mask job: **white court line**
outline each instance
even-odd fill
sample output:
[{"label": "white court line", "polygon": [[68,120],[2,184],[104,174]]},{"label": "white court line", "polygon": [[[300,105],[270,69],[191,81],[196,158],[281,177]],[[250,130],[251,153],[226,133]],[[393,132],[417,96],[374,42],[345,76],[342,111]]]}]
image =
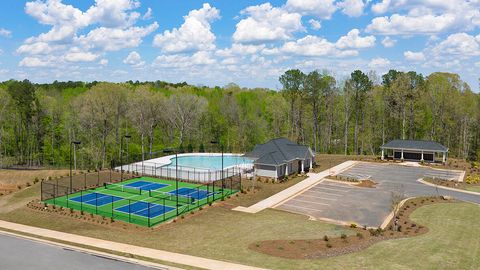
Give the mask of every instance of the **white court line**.
[{"label": "white court line", "polygon": [[309,197],[310,197],[323,200],[329,200],[333,201],[338,199],[334,198],[328,198],[316,196],[304,194],[303,194],[298,197],[304,197],[302,196]]},{"label": "white court line", "polygon": [[336,194],[323,191],[318,191],[310,189],[311,190],[308,190],[304,193],[312,192],[325,194],[333,196],[345,196],[342,194]]},{"label": "white court line", "polygon": [[340,190],[336,189],[328,188],[321,186],[316,186],[311,189],[313,189],[317,188],[322,189],[334,191],[343,192],[350,192],[347,190]]},{"label": "white court line", "polygon": [[328,206],[331,204],[326,204],[324,203],[311,201],[298,199],[299,198],[295,198],[290,201],[298,202],[296,201],[301,202],[312,204],[316,204]]},{"label": "white court line", "polygon": [[287,207],[295,208],[304,209],[316,212],[320,212],[323,210],[316,209],[305,207],[304,207],[293,205],[284,204],[279,207],[281,208],[282,206]]}]

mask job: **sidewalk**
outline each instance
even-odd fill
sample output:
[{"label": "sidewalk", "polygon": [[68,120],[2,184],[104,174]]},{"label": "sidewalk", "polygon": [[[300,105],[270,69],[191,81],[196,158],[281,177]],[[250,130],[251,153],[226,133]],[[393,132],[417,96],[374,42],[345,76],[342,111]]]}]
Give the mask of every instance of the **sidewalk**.
[{"label": "sidewalk", "polygon": [[288,188],[249,207],[244,207],[240,206],[233,209],[233,210],[238,211],[249,213],[256,213],[265,209],[273,207],[312,186],[322,181],[322,179],[332,174],[337,174],[346,169],[356,164],[358,161],[346,161],[336,166],[318,173],[308,173],[308,178],[300,182],[295,185]]},{"label": "sidewalk", "polygon": [[6,229],[21,233],[48,238],[54,240],[58,240],[81,245],[112,251],[153,259],[205,269],[220,269],[243,270],[263,270],[259,268],[221,261],[170,252],[120,243],[82,236],[29,226],[3,221],[0,220],[0,229]]}]

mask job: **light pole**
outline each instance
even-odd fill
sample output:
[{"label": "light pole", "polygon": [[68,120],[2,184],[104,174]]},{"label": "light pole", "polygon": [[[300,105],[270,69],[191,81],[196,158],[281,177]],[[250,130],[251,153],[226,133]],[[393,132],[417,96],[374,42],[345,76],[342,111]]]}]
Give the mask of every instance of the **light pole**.
[{"label": "light pole", "polygon": [[73,185],[72,168],[72,145],[78,145],[82,142],[76,140],[72,140],[70,144],[70,193],[73,193]]},{"label": "light pole", "polygon": [[[125,134],[127,135],[122,136],[121,140],[120,149],[120,154],[121,176],[121,180],[120,182],[124,181],[123,180],[123,140],[124,138],[128,139],[131,138],[131,135]],[[127,142],[128,144],[128,141]]]},{"label": "light pole", "polygon": [[214,144],[219,144],[221,149],[221,172],[222,190],[222,199],[224,196],[224,191],[225,187],[224,180],[224,151],[223,144],[222,144],[217,140],[212,140],[211,143]]},{"label": "light pole", "polygon": [[170,153],[175,152],[175,175],[176,189],[175,194],[176,192],[176,213],[178,217],[178,208],[179,204],[178,195],[178,149],[174,149],[168,148],[170,149],[165,149],[161,151],[164,153]]}]

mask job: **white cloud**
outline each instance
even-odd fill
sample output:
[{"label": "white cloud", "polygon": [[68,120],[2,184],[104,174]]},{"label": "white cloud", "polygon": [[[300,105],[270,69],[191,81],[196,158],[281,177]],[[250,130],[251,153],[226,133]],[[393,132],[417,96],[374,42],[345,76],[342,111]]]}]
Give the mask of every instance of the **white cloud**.
[{"label": "white cloud", "polygon": [[372,11],[378,13],[397,12],[389,16],[377,17],[372,20],[371,24],[367,26],[367,32],[389,35],[435,34],[453,30],[468,31],[472,30],[480,26],[480,1],[451,0],[447,1],[433,0],[424,1],[412,0],[406,0],[396,1],[384,0],[381,2],[377,3],[372,6]]},{"label": "white cloud", "polygon": [[472,56],[476,56],[480,55],[480,35],[475,37],[470,35],[466,33],[457,33],[451,35],[447,37],[447,39],[441,42],[431,49],[432,54],[436,56],[452,56],[456,58],[467,58]]},{"label": "white cloud", "polygon": [[370,67],[372,69],[380,69],[388,67],[391,63],[388,59],[379,57],[378,58],[374,58],[369,62],[368,67]]},{"label": "white cloud", "polygon": [[235,43],[229,48],[221,49],[216,51],[216,55],[223,57],[240,56],[254,54],[259,52],[265,48],[264,44],[257,45],[253,44],[243,44]]},{"label": "white cloud", "polygon": [[397,41],[389,37],[385,37],[381,42],[384,47],[389,48],[394,47]]},{"label": "white cloud", "polygon": [[334,3],[334,0],[288,0],[286,4],[286,8],[291,11],[301,13],[305,15],[312,15],[322,19],[330,19],[332,15],[336,10],[337,8]]},{"label": "white cloud", "polygon": [[143,61],[139,53],[135,51],[133,51],[128,54],[128,56],[123,60],[123,64],[124,63],[136,68],[142,67],[145,65],[145,61]]},{"label": "white cloud", "polygon": [[94,54],[90,52],[85,52],[78,48],[73,48],[64,56],[65,60],[69,62],[91,62],[97,59],[99,56],[98,54]]},{"label": "white cloud", "polygon": [[321,22],[317,20],[313,19],[311,19],[310,18],[309,23],[312,29],[317,30],[319,30],[321,27]]},{"label": "white cloud", "polygon": [[[289,54],[292,54],[304,56],[326,56],[335,57],[354,56],[358,55],[358,51],[354,50],[339,50],[335,44],[330,42],[326,39],[315,36],[309,35],[305,37],[298,40],[285,43],[280,49],[276,50],[277,53],[281,52]],[[270,51],[271,54],[276,52],[274,51]]]},{"label": "white cloud", "polygon": [[[25,6],[25,12],[34,18],[40,23],[52,26],[48,31],[26,39],[22,45],[17,48],[17,53],[27,55],[20,63],[21,66],[36,67],[43,67],[53,63],[59,65],[74,62],[90,62],[94,61],[107,52],[136,47],[142,42],[143,38],[156,30],[158,26],[157,22],[144,26],[134,26],[140,16],[138,12],[132,11],[140,6],[139,0],[98,0],[84,12],[71,5],[63,4],[61,0],[48,0],[27,2]],[[80,30],[84,30],[83,34],[79,35]]]},{"label": "white cloud", "polygon": [[336,46],[341,49],[352,48],[358,49],[359,48],[366,48],[373,47],[375,44],[376,38],[373,36],[369,36],[361,37],[360,35],[360,31],[357,29],[353,29],[349,32],[348,32],[346,36],[343,36],[337,41]]},{"label": "white cloud", "polygon": [[431,14],[413,17],[396,14],[389,17],[378,17],[373,19],[371,23],[367,26],[366,31],[372,33],[394,35],[428,34],[438,33],[449,29],[456,19],[452,14],[444,14],[437,16]]},{"label": "white cloud", "polygon": [[212,33],[210,23],[220,18],[219,10],[206,3],[201,9],[190,11],[188,15],[184,17],[185,21],[179,29],[175,28],[171,31],[167,30],[162,34],[159,34],[155,36],[153,44],[156,46],[161,48],[163,52],[171,53],[175,53],[204,50],[211,50],[215,49],[215,35]]},{"label": "white cloud", "polygon": [[358,17],[362,15],[365,7],[365,3],[361,0],[343,0],[345,1],[338,2],[337,5],[340,9],[341,8],[343,13],[351,17]]},{"label": "white cloud", "polygon": [[150,34],[158,28],[158,24],[155,21],[154,23],[145,27],[132,27],[125,29],[100,27],[91,31],[86,35],[82,35],[75,40],[80,44],[89,49],[94,49],[102,51],[117,51],[123,49],[136,47],[140,45],[144,37]]},{"label": "white cloud", "polygon": [[260,5],[248,7],[240,12],[248,17],[243,19],[236,25],[236,30],[233,36],[234,42],[240,43],[271,42],[281,40],[287,40],[292,38],[294,32],[301,31],[305,31],[301,21],[302,16],[298,13],[291,13],[283,8],[272,7],[271,3],[267,3]]},{"label": "white cloud", "polygon": [[51,58],[47,58],[43,59],[36,57],[25,57],[20,61],[19,66],[24,67],[42,67],[53,66],[53,64],[51,60]]},{"label": "white cloud", "polygon": [[164,68],[189,68],[195,66],[199,66],[210,65],[216,63],[215,59],[212,58],[210,53],[205,51],[200,51],[191,55],[179,54],[165,55],[161,55],[156,58],[153,63],[153,67]]},{"label": "white cloud", "polygon": [[147,11],[142,17],[143,20],[149,20],[153,18],[153,12],[151,8],[149,6],[147,10]]},{"label": "white cloud", "polygon": [[109,62],[108,59],[104,59],[106,58],[102,59],[99,61],[99,64],[102,66],[107,66]]},{"label": "white cloud", "polygon": [[407,51],[405,52],[404,53],[404,57],[408,60],[414,62],[418,62],[425,61],[425,54],[424,56],[423,52],[417,52]]},{"label": "white cloud", "polygon": [[11,37],[12,32],[11,31],[4,28],[0,28],[0,36],[5,37]]}]

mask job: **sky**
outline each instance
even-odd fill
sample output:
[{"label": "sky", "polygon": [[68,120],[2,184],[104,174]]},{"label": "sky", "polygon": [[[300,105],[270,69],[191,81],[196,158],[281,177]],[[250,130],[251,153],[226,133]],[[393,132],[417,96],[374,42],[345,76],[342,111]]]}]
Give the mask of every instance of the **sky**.
[{"label": "sky", "polygon": [[232,82],[245,87],[267,87],[273,89],[281,89],[278,77],[288,69],[297,68],[305,72],[315,70],[328,71],[339,80],[346,78],[353,70],[374,71],[380,76],[390,69],[419,72],[426,75],[436,71],[459,73],[464,81],[468,82],[474,91],[478,92],[480,60],[480,0],[315,0],[251,1],[229,0],[218,1],[176,0],[38,0],[34,1],[2,0],[0,6],[0,80],[17,79],[28,79],[35,82],[51,82],[55,80],[107,81],[120,82],[129,80],[183,82],[197,85],[222,86]]}]

